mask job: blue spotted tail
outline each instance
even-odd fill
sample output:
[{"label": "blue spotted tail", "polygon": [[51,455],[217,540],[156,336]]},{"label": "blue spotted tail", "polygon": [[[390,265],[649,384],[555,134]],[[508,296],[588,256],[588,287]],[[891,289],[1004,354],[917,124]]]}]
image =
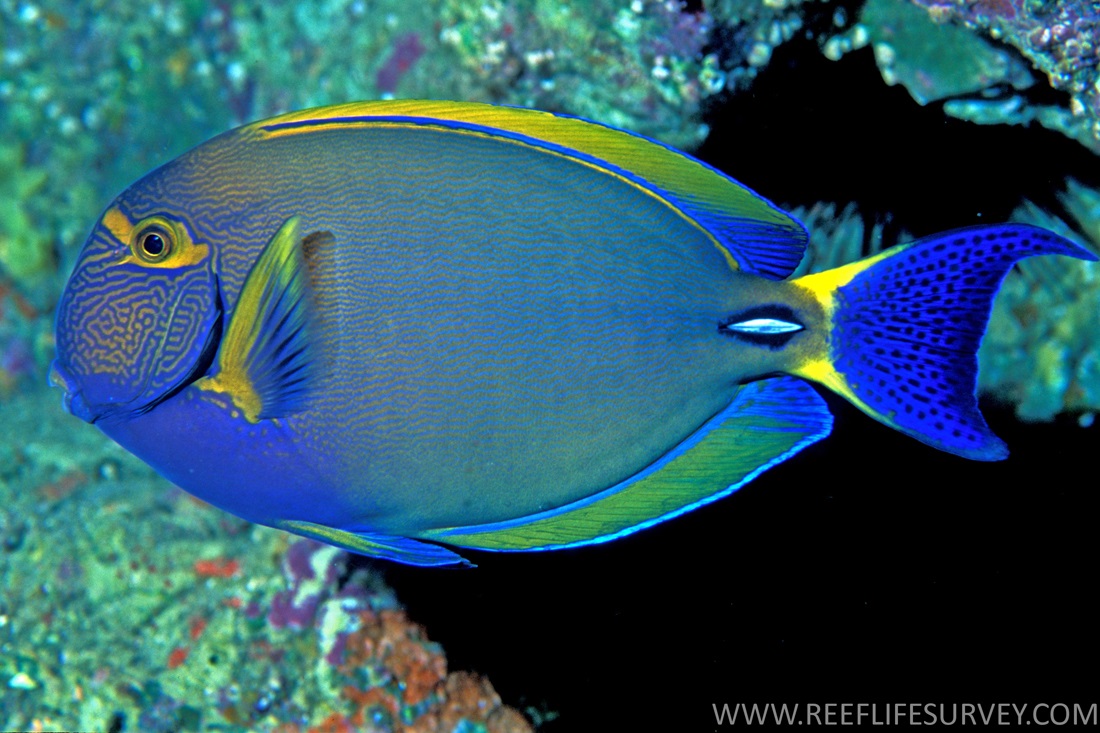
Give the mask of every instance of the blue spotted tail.
[{"label": "blue spotted tail", "polygon": [[976,396],[977,353],[999,285],[1015,262],[1027,256],[1057,254],[1095,261],[1098,257],[1052,232],[1026,225],[1009,224],[953,230],[903,245],[850,265],[797,279],[793,283],[811,291],[824,310],[827,334],[825,354],[812,355],[791,371],[830,387],[875,419],[936,448],[975,460],[1001,460],[1009,453],[1004,443],[990,430],[978,408]]}]

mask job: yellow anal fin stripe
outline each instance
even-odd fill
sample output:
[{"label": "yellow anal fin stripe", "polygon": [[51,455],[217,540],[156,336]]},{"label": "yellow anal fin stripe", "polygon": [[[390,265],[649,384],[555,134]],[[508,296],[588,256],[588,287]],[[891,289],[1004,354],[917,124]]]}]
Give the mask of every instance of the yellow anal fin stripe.
[{"label": "yellow anal fin stripe", "polygon": [[442,529],[419,534],[423,538],[471,548],[502,551],[548,550],[597,543],[612,540],[674,517],[732,493],[760,473],[827,435],[833,422],[822,400],[810,386],[798,379],[783,377],[757,382],[741,388],[729,406],[673,451],[637,476],[592,497],[541,514],[500,523]]}]

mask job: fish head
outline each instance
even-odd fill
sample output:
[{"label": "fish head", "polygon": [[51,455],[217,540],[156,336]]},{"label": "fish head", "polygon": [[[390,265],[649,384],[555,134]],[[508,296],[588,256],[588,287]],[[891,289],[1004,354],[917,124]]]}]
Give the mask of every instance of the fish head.
[{"label": "fish head", "polygon": [[65,390],[64,404],[71,413],[89,422],[120,420],[145,413],[209,370],[221,335],[222,304],[212,252],[218,245],[196,234],[194,211],[189,211],[186,197],[167,195],[162,185],[166,172],[162,168],[133,185],[110,204],[88,237],[62,295],[56,315],[56,358],[51,369],[51,382]]}]

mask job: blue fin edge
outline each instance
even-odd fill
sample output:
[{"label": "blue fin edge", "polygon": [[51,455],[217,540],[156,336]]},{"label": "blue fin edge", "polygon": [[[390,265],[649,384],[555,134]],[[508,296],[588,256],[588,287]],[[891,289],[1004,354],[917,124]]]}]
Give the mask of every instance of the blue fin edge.
[{"label": "blue fin edge", "polygon": [[408,565],[427,567],[457,565],[477,567],[458,554],[444,547],[404,537],[338,529],[310,522],[298,520],[285,520],[273,525],[280,529],[343,549],[356,554],[388,560]]}]

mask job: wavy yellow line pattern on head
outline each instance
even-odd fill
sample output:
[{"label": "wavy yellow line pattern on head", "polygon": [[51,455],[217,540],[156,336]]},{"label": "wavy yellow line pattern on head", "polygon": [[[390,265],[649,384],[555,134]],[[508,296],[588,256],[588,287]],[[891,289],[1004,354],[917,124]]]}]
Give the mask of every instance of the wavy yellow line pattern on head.
[{"label": "wavy yellow line pattern on head", "polygon": [[[91,372],[123,378],[131,374],[144,359],[149,358],[148,345],[149,331],[139,327],[144,322],[156,322],[161,309],[168,305],[163,300],[152,301],[150,294],[132,290],[111,293],[109,304],[102,308],[97,319],[90,323],[95,327],[89,330],[89,335],[83,337],[84,349],[80,357],[85,369]],[[90,333],[102,334],[104,342],[92,341]]]}]

